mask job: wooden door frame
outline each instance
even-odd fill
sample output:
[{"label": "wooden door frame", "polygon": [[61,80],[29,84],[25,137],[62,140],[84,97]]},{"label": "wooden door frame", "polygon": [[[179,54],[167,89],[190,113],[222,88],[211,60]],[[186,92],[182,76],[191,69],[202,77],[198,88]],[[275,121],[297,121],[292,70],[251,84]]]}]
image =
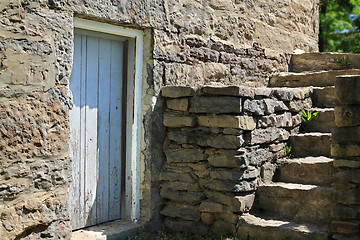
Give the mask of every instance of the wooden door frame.
[{"label": "wooden door frame", "polygon": [[128,47],[127,72],[127,94],[126,98],[128,101],[126,113],[126,137],[127,135],[125,146],[126,144],[125,195],[125,200],[124,204],[125,210],[122,214],[122,219],[135,221],[140,220],[140,155],[141,133],[141,124],[142,120],[141,111],[142,76],[143,62],[143,31],[135,29],[126,28],[79,18],[75,17],[74,20],[74,28],[79,29],[93,31],[99,33],[111,34],[120,38],[126,38]]}]

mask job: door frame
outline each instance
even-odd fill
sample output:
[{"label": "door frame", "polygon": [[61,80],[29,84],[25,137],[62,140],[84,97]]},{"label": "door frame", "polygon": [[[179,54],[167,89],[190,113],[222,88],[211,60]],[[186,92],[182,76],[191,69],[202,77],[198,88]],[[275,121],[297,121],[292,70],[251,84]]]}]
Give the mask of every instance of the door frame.
[{"label": "door frame", "polygon": [[126,28],[105,23],[74,17],[74,29],[93,31],[99,33],[110,34],[123,39],[125,37],[128,41],[128,50],[127,86],[127,99],[128,99],[126,115],[126,155],[125,184],[125,211],[120,219],[136,221],[140,220],[140,155],[141,133],[141,124],[142,120],[141,113],[141,105],[143,57],[144,34],[141,30]]}]

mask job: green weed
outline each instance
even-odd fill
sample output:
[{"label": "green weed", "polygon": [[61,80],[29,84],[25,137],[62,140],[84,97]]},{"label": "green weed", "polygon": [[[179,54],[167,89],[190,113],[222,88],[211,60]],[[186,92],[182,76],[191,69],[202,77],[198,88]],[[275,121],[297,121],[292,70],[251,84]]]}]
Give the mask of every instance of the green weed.
[{"label": "green weed", "polygon": [[312,112],[304,110],[302,110],[302,116],[301,118],[304,123],[308,123],[314,119],[318,114],[318,112]]},{"label": "green weed", "polygon": [[337,59],[337,60],[336,64],[341,67],[348,67],[354,63],[352,60],[344,59],[346,58],[342,59],[344,58],[341,58]]}]

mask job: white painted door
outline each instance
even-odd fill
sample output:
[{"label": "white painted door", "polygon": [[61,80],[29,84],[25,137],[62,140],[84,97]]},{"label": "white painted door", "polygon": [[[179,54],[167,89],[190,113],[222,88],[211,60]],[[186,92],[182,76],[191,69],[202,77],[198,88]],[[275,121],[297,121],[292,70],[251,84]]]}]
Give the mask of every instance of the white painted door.
[{"label": "white painted door", "polygon": [[72,160],[72,169],[73,180],[70,187],[70,203],[72,228],[77,229],[121,218],[122,184],[122,160],[124,156],[122,147],[123,139],[123,94],[123,70],[124,46],[123,42],[90,34],[75,34],[74,45],[74,61],[70,84],[70,88],[72,92],[74,105],[70,113],[70,156]]}]

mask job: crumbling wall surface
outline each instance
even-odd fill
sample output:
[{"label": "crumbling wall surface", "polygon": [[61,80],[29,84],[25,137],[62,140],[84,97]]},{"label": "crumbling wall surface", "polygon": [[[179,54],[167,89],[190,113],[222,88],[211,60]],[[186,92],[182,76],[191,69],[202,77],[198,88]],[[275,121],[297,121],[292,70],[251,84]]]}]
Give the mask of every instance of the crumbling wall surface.
[{"label": "crumbling wall surface", "polygon": [[173,0],[120,0],[0,0],[0,7],[0,168],[0,235],[2,239],[26,238],[31,239],[53,239],[69,237],[70,231],[67,189],[71,176],[71,161],[69,157],[69,122],[68,115],[72,102],[68,84],[72,66],[73,44],[73,17],[75,16],[132,28],[143,29],[145,41],[142,98],[143,135],[141,150],[141,219],[147,221],[159,219],[158,213],[162,203],[158,193],[158,173],[164,157],[161,146],[164,134],[162,122],[162,99],[157,97],[163,85],[177,85],[198,86],[206,84],[245,84],[253,86],[265,86],[270,73],[287,69],[287,54],[298,48],[308,51],[317,51],[317,5],[311,0],[262,1],[216,0],[207,1]]},{"label": "crumbling wall surface", "polygon": [[69,221],[67,189],[70,175],[70,161],[68,157],[68,134],[69,130],[68,113],[70,104],[67,91],[67,85],[70,72],[70,64],[72,56],[72,14],[65,12],[42,8],[37,3],[4,0],[0,2],[0,137],[0,239],[59,239],[68,237],[71,231]]},{"label": "crumbling wall surface", "polygon": [[335,83],[335,92],[340,105],[335,108],[335,121],[337,127],[333,130],[332,135],[333,144],[331,149],[331,153],[334,158],[334,165],[336,168],[335,176],[337,180],[333,185],[335,190],[334,197],[334,206],[331,213],[333,221],[332,220],[331,229],[334,234],[332,238],[341,240],[344,239],[359,239],[360,235],[360,99],[359,95],[360,87],[360,75],[354,76],[338,76]]},{"label": "crumbling wall surface", "polygon": [[277,159],[284,157],[284,148],[291,133],[298,130],[301,119],[300,110],[311,106],[311,101],[309,97],[311,90],[307,89],[291,89],[251,88],[235,86],[225,87],[217,87],[205,86],[196,91],[189,87],[168,86],[162,89],[162,94],[165,98],[167,107],[164,116],[163,122],[167,129],[166,140],[164,144],[164,150],[166,157],[166,162],[160,175],[161,185],[160,193],[166,202],[161,212],[165,217],[165,226],[173,230],[188,231],[200,234],[214,228],[220,231],[236,232],[239,215],[250,210],[254,201],[255,191],[260,184],[271,181]]},{"label": "crumbling wall surface", "polygon": [[219,0],[204,1],[182,0],[155,0],[140,1],[136,0],[120,1],[116,0],[108,1],[78,0],[72,3],[76,13],[80,14],[84,17],[96,16],[135,25],[153,28],[154,43],[153,56],[155,60],[155,70],[161,81],[155,84],[160,85],[176,85],[233,84],[266,85],[268,73],[287,70],[287,60],[284,54],[293,52],[293,50],[299,48],[309,52],[318,50],[318,8],[316,1],[310,0],[263,1]]}]

